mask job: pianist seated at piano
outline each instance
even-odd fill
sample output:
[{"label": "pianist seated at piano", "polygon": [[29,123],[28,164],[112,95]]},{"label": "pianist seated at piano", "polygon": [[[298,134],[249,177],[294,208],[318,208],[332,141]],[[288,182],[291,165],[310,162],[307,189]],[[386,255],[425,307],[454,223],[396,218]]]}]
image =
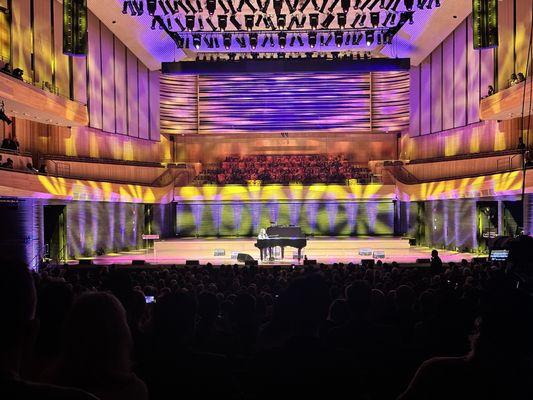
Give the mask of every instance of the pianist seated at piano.
[{"label": "pianist seated at piano", "polygon": [[262,228],[259,230],[258,239],[268,239],[268,235],[267,234],[266,229]]}]

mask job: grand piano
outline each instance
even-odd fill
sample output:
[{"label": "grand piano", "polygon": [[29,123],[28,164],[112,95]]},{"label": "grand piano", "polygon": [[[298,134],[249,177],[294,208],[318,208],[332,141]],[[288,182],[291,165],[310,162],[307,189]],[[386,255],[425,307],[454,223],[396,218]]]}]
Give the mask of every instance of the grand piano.
[{"label": "grand piano", "polygon": [[282,258],[284,258],[284,247],[292,247],[298,249],[298,259],[301,260],[301,250],[307,245],[307,240],[300,227],[290,226],[270,226],[266,231],[268,238],[266,239],[257,239],[257,243],[254,246],[260,249],[261,261],[267,256],[267,253],[271,254],[274,247],[281,247]]}]

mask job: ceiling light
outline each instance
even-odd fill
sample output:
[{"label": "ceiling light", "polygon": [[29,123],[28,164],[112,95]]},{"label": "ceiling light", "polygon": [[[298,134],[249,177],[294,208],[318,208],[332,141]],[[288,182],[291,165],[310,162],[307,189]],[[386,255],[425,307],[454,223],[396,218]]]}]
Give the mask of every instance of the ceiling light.
[{"label": "ceiling light", "polygon": [[311,29],[315,30],[316,28],[317,30],[319,19],[319,14],[317,13],[313,13],[309,15],[309,21]]},{"label": "ceiling light", "polygon": [[375,28],[379,26],[380,17],[380,13],[378,12],[372,12],[371,11],[370,16],[371,25]]},{"label": "ceiling light", "polygon": [[213,15],[215,13],[216,7],[216,0],[207,0],[206,3],[206,7],[209,15]]},{"label": "ceiling light", "polygon": [[311,48],[313,48],[316,46],[317,40],[317,33],[315,32],[309,32],[308,35],[308,43]]},{"label": "ceiling light", "polygon": [[343,43],[343,41],[344,35],[342,31],[336,31],[335,34],[335,44],[337,47],[341,47]]},{"label": "ceiling light", "polygon": [[322,23],[322,27],[326,29],[330,27],[329,26],[334,19],[334,18],[333,14],[328,14]]},{"label": "ceiling light", "polygon": [[248,31],[251,31],[254,25],[254,15],[245,15],[245,26]]},{"label": "ceiling light", "polygon": [[193,34],[193,44],[194,48],[199,49],[201,45],[201,35],[199,34]]},{"label": "ceiling light", "polygon": [[232,35],[228,33],[224,33],[223,36],[223,44],[226,50],[230,49],[232,40]]},{"label": "ceiling light", "polygon": [[219,28],[221,31],[225,31],[227,28],[227,22],[228,18],[227,15],[218,15],[218,24]]},{"label": "ceiling light", "polygon": [[249,36],[250,47],[255,50],[257,46],[258,40],[258,34],[256,33],[251,33]]},{"label": "ceiling light", "polygon": [[188,31],[190,31],[194,30],[195,22],[195,16],[193,15],[187,15],[186,18],[186,23],[185,25]]},{"label": "ceiling light", "polygon": [[347,16],[346,13],[342,12],[344,13],[338,13],[337,16],[337,21],[340,28],[343,29],[345,28],[347,20]]},{"label": "ceiling light", "polygon": [[366,44],[367,46],[371,46],[373,44],[374,40],[374,32],[373,30],[369,30],[365,32]]},{"label": "ceiling light", "polygon": [[278,35],[278,42],[281,49],[285,48],[286,44],[286,40],[287,36],[286,32],[279,32]]}]

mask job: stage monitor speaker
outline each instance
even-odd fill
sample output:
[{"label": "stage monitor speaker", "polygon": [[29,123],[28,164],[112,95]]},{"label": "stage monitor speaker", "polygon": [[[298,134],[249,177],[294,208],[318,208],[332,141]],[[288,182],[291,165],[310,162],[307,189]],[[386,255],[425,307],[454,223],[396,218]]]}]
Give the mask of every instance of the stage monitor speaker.
[{"label": "stage monitor speaker", "polygon": [[479,262],[483,263],[488,261],[488,257],[473,257],[472,260],[474,262]]},{"label": "stage monitor speaker", "polygon": [[419,264],[429,264],[431,263],[431,259],[429,258],[418,258],[417,260],[416,258],[416,263]]},{"label": "stage monitor speaker", "polygon": [[145,265],[145,260],[132,260],[132,265],[138,266],[141,265]]},{"label": "stage monitor speaker", "polygon": [[362,259],[361,262],[362,267],[369,268],[374,267],[375,263],[375,260],[373,259]]},{"label": "stage monitor speaker", "polygon": [[91,259],[80,259],[79,261],[79,265],[93,265],[93,263]]},{"label": "stage monitor speaker", "polygon": [[416,238],[409,238],[409,245],[412,246],[416,246],[417,242]]},{"label": "stage monitor speaker", "polygon": [[308,259],[304,260],[304,265],[317,265],[317,260],[315,259]]},{"label": "stage monitor speaker", "polygon": [[237,261],[240,262],[245,262],[255,261],[253,257],[248,254],[244,253],[238,253],[237,257]]},{"label": "stage monitor speaker", "polygon": [[498,0],[472,0],[472,7],[473,45],[474,49],[480,49],[493,48],[498,46]]},{"label": "stage monitor speaker", "polygon": [[87,0],[63,0],[63,53],[70,56],[86,56],[87,54],[88,43],[87,28],[88,23]]},{"label": "stage monitor speaker", "polygon": [[200,264],[199,260],[186,260],[185,265],[190,266],[196,266],[200,265]]}]

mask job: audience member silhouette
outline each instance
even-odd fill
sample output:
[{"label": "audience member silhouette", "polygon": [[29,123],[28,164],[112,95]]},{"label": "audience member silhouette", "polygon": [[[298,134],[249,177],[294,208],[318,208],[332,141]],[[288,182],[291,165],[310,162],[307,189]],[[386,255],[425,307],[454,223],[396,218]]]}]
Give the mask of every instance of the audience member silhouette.
[{"label": "audience member silhouette", "polygon": [[97,399],[93,396],[80,390],[32,382],[25,380],[21,373],[27,366],[23,364],[28,361],[38,329],[38,323],[35,317],[36,307],[36,293],[32,277],[28,269],[21,265],[4,264],[2,267],[0,283],[0,313],[3,323],[0,332],[0,399],[35,399],[44,400],[60,399],[84,400]]},{"label": "audience member silhouette", "polygon": [[533,383],[531,379],[533,372],[533,317],[533,305],[531,295],[520,290],[503,288],[486,296],[483,303],[481,316],[478,320],[477,331],[472,337],[472,351],[465,356],[433,358],[423,363],[412,380],[408,388],[398,399],[404,400],[427,399],[437,400],[442,399],[533,399]]},{"label": "audience member silhouette", "polygon": [[132,337],[127,323],[126,312],[116,297],[104,292],[82,294],[75,302],[67,319],[64,332],[62,353],[55,368],[50,372],[50,379],[54,383],[81,388],[97,395],[100,399],[107,400],[133,399],[142,400],[148,398],[147,389],[143,382],[132,373],[131,368],[130,354],[132,347]]}]

